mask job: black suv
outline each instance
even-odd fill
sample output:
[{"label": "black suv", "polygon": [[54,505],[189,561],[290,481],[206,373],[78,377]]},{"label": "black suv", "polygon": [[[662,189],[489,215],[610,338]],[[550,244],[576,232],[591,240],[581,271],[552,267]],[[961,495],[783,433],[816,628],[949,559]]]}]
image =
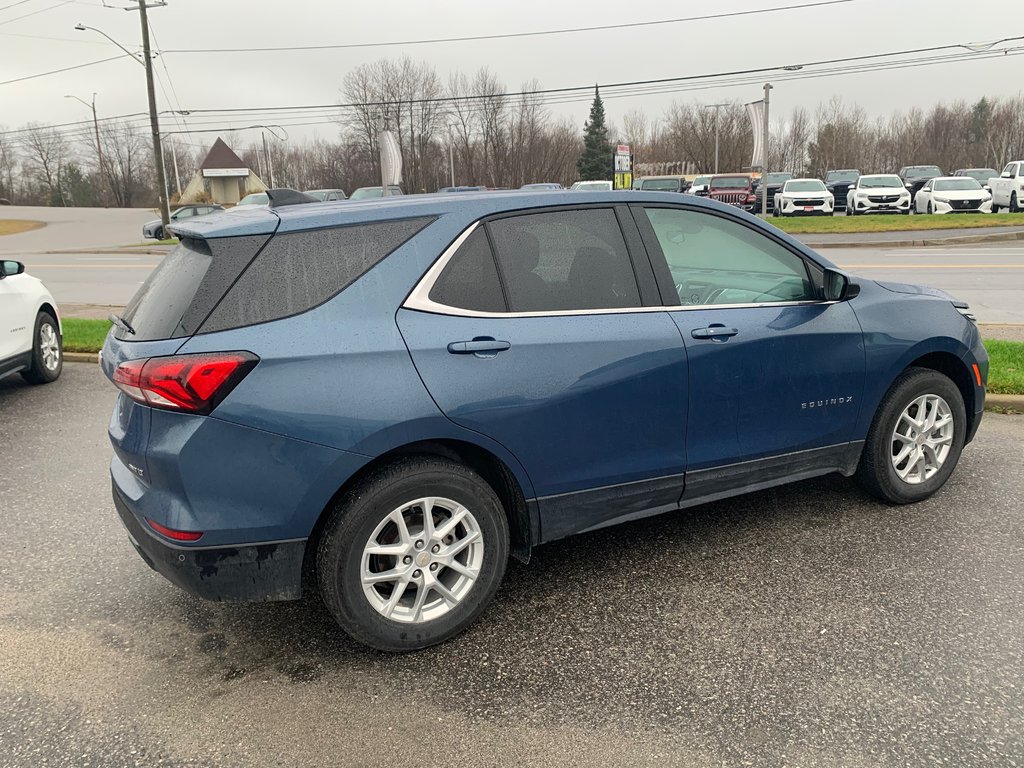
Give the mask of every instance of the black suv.
[{"label": "black suv", "polygon": [[932,165],[924,165],[922,166],[909,166],[901,168],[898,175],[911,195],[911,202],[913,203],[918,191],[930,180],[944,175],[942,171],[938,166]]},{"label": "black suv", "polygon": [[[767,212],[771,213],[774,208],[774,198],[776,193],[780,192],[785,182],[793,178],[793,174],[787,172],[767,173]],[[760,212],[761,206],[761,179],[754,180],[754,192],[757,196],[757,201],[754,206],[754,212]]]},{"label": "black suv", "polygon": [[829,193],[834,196],[834,211],[846,210],[847,193],[851,187],[855,185],[861,174],[858,169],[846,169],[842,170],[828,170],[823,180]]}]

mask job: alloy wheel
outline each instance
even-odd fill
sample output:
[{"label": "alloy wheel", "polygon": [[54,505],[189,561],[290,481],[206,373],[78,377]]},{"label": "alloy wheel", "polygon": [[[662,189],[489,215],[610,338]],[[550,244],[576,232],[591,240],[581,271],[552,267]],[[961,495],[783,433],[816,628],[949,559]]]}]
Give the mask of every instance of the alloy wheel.
[{"label": "alloy wheel", "polygon": [[48,371],[52,372],[56,370],[59,365],[61,353],[58,335],[52,325],[48,322],[41,323],[39,334],[39,346],[41,359],[44,366]]},{"label": "alloy wheel", "polygon": [[893,468],[900,479],[911,485],[923,483],[940,470],[949,454],[954,434],[954,419],[949,404],[941,397],[934,394],[925,394],[914,399],[901,413],[892,434],[890,455]]},{"label": "alloy wheel", "polygon": [[385,517],[372,533],[363,549],[360,571],[363,593],[372,607],[385,618],[398,622],[417,624],[439,618],[458,606],[472,590],[480,574],[484,556],[484,541],[479,523],[467,508],[452,499],[425,496],[398,507]]}]

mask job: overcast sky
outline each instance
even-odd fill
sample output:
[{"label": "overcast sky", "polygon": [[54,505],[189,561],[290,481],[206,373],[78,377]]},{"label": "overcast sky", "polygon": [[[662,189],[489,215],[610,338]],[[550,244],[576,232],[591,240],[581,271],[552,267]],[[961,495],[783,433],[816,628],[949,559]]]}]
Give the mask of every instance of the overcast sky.
[{"label": "overcast sky", "polygon": [[[453,69],[471,72],[487,64],[512,91],[533,78],[549,88],[713,73],[942,45],[981,42],[1024,34],[1024,4],[1018,0],[854,0],[840,5],[741,17],[542,37],[311,52],[223,54],[166,54],[156,68],[165,85],[169,74],[182,109],[256,107],[337,102],[343,74],[361,63],[405,54],[433,65],[444,79]],[[643,0],[516,0],[377,0],[369,3],[333,0],[172,0],[149,13],[159,49],[333,44],[489,34],[657,20],[802,3],[810,0],[718,0],[704,3]],[[0,82],[116,55],[120,50],[94,32],[73,30],[77,22],[99,28],[132,50],[141,46],[138,13],[102,7],[103,0],[0,0]],[[1016,57],[779,83],[771,95],[774,117],[801,105],[812,109],[835,94],[861,105],[872,115],[951,100],[1019,94],[1023,80],[1024,58]],[[18,127],[30,121],[61,123],[90,118],[87,108],[64,94],[73,94],[87,101],[96,90],[99,116],[146,111],[144,69],[126,57],[108,63],[0,87],[0,126]],[[656,117],[674,101],[751,101],[760,97],[760,86],[755,85],[607,100],[608,120],[620,123],[623,113],[639,107]],[[582,125],[588,108],[586,102],[551,107]],[[337,128],[326,125],[316,128],[289,128],[291,137],[334,136]],[[163,93],[157,90],[160,109],[169,108]]]}]

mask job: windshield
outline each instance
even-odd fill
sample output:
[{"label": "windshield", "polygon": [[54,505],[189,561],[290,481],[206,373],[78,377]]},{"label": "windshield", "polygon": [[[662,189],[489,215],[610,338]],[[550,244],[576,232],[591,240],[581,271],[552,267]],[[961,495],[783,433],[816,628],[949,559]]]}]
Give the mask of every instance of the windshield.
[{"label": "windshield", "polygon": [[712,189],[748,189],[750,181],[748,177],[714,177],[710,185]]},{"label": "windshield", "polygon": [[962,176],[971,178],[985,184],[992,178],[998,177],[999,173],[995,169],[987,168],[982,169],[970,169],[962,172]]},{"label": "windshield", "polygon": [[791,173],[769,173],[767,182],[769,185],[776,184],[781,184],[793,178]]},{"label": "windshield", "polygon": [[973,178],[964,177],[962,178],[938,181],[933,182],[933,188],[935,192],[946,191],[968,191],[981,189],[981,184]]},{"label": "windshield", "polygon": [[612,189],[612,183],[608,181],[582,181],[573,184],[572,189],[579,190],[586,190],[607,191]]},{"label": "windshield", "polygon": [[807,180],[799,180],[787,182],[784,187],[784,192],[817,192],[826,191],[824,183],[819,180],[813,179]]},{"label": "windshield", "polygon": [[668,191],[678,191],[680,184],[679,180],[673,179],[644,179],[641,185],[641,190]]},{"label": "windshield", "polygon": [[861,177],[858,184],[859,188],[873,189],[882,188],[903,188],[904,184],[898,176],[871,176]]},{"label": "windshield", "polygon": [[314,190],[304,193],[320,201],[325,201],[328,193],[327,190]]},{"label": "windshield", "polygon": [[692,186],[705,186],[709,184],[712,177],[710,176],[699,176],[692,182]]},{"label": "windshield", "polygon": [[857,170],[839,170],[837,171],[830,171],[826,174],[825,181],[832,183],[839,183],[846,182],[851,183],[856,182],[861,173]]},{"label": "windshield", "polygon": [[904,169],[903,176],[908,179],[927,179],[942,175],[941,170],[936,166],[912,166]]},{"label": "windshield", "polygon": [[253,193],[242,198],[237,204],[237,206],[254,205],[265,205],[269,203],[269,196],[265,193]]},{"label": "windshield", "polygon": [[[359,200],[377,198],[382,198],[382,187],[377,186],[373,187],[364,187],[356,189],[352,194],[349,199],[354,201]],[[400,188],[389,186],[388,191],[389,196],[399,195],[403,194]]]}]

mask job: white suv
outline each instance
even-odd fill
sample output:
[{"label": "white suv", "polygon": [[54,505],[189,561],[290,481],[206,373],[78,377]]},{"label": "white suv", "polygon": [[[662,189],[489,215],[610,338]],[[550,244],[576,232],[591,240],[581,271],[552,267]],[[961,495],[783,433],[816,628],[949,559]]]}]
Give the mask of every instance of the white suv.
[{"label": "white suv", "polygon": [[891,174],[860,175],[855,185],[850,188],[847,195],[846,215],[853,216],[871,213],[889,213],[910,214],[912,196],[899,176]]},{"label": "white suv", "polygon": [[55,302],[41,281],[24,273],[25,267],[19,261],[0,261],[0,377],[19,372],[26,381],[36,384],[48,383],[58,379],[62,368],[62,331]]}]

